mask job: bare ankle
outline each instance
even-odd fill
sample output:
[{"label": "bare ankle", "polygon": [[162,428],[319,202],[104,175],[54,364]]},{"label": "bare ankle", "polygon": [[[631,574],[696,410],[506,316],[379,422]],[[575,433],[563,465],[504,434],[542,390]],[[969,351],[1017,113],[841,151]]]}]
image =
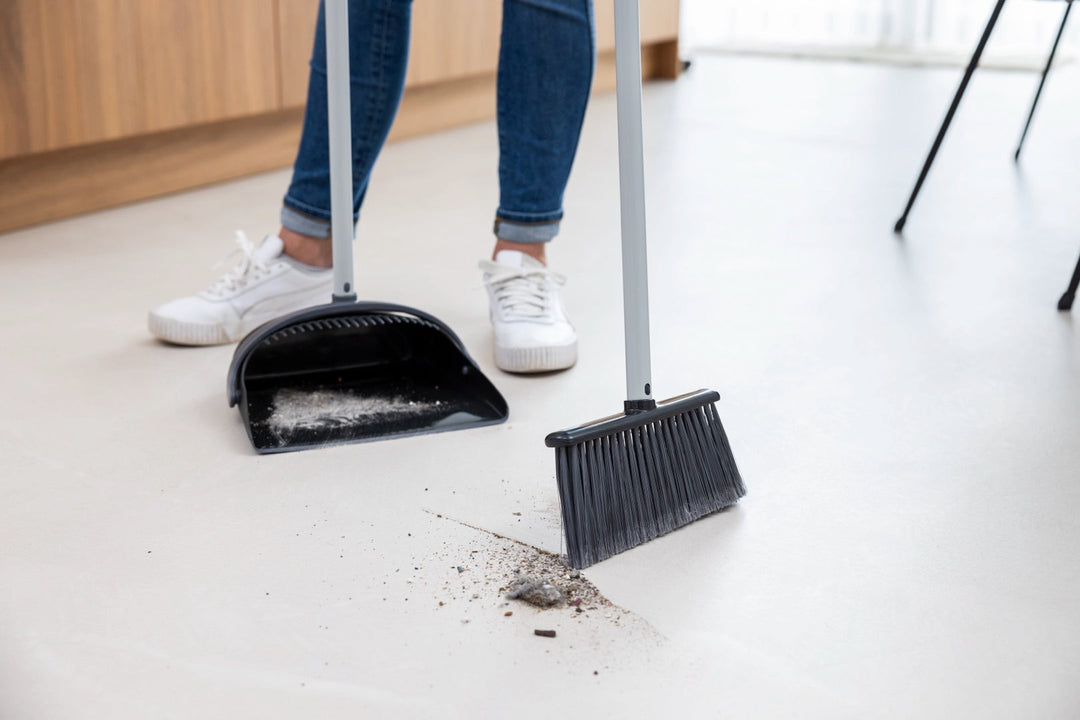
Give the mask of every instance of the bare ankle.
[{"label": "bare ankle", "polygon": [[492,256],[493,260],[499,251],[506,250],[513,250],[521,252],[537,260],[546,266],[546,243],[541,242],[531,243],[518,243],[498,238]]},{"label": "bare ankle", "polygon": [[322,268],[331,268],[333,259],[332,244],[330,238],[319,238],[300,234],[285,228],[281,228],[278,234],[283,243],[285,255],[304,264]]}]

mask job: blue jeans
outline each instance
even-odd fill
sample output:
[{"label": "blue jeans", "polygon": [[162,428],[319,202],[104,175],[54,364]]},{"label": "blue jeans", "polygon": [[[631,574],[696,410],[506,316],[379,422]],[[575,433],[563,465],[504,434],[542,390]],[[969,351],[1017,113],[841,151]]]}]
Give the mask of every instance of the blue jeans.
[{"label": "blue jeans", "polygon": [[[496,214],[495,235],[514,242],[547,242],[557,234],[562,214],[563,195],[577,146],[595,65],[592,0],[504,0],[497,86],[500,202]],[[358,219],[371,171],[388,134],[403,93],[410,33],[411,0],[349,0],[353,155],[354,219]],[[291,183],[285,196],[281,220],[284,228],[313,237],[330,237],[330,213],[324,8],[320,5],[312,59],[304,126]]]}]

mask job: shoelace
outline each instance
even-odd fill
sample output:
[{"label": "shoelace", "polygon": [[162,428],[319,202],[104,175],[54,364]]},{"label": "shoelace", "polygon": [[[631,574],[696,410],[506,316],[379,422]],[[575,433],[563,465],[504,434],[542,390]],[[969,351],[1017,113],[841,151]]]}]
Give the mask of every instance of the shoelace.
[{"label": "shoelace", "polygon": [[214,294],[221,294],[234,291],[246,285],[249,281],[261,278],[269,269],[267,263],[256,256],[256,247],[243,231],[237,230],[235,236],[235,240],[238,247],[215,265],[213,269],[218,269],[234,258],[237,253],[241,254],[240,262],[212,284],[208,291]]},{"label": "shoelace", "polygon": [[485,281],[494,290],[494,297],[509,317],[520,319],[536,319],[548,316],[550,312],[552,293],[546,280],[551,279],[558,285],[565,285],[565,277],[544,268],[512,268],[486,260],[480,262],[479,266],[486,274]]}]

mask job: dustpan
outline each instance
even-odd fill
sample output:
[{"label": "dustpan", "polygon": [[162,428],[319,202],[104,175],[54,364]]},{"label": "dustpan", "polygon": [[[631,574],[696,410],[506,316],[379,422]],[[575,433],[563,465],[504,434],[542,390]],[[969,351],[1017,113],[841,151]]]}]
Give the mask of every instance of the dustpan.
[{"label": "dustpan", "polygon": [[462,429],[503,422],[509,416],[506,401],[473,361],[459,337],[447,325],[428,313],[404,305],[357,301],[352,278],[353,203],[347,8],[345,0],[326,0],[326,28],[334,288],[332,302],[290,314],[259,327],[242,340],[235,352],[227,379],[230,406],[238,406],[253,446],[258,453],[286,452],[331,445]]}]

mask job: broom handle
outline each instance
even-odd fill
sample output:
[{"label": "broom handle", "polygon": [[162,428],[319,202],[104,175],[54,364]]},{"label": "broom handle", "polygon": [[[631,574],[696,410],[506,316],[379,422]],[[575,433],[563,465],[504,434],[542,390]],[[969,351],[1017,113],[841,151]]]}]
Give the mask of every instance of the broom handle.
[{"label": "broom handle", "polygon": [[347,0],[325,0],[325,27],[327,74],[328,122],[331,204],[331,226],[333,261],[333,301],[352,302],[356,300],[353,275],[353,210],[351,113],[349,51],[349,32]]},{"label": "broom handle", "polygon": [[635,405],[644,410],[653,404],[651,382],[643,150],[641,68],[638,0],[614,0],[618,134],[622,247],[623,292],[627,395],[628,407]]}]

